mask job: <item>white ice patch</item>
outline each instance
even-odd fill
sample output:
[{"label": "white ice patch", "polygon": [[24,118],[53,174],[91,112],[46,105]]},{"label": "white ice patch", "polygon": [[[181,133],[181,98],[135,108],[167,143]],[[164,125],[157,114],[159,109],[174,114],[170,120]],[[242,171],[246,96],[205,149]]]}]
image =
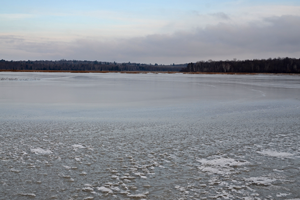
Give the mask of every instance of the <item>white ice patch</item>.
[{"label": "white ice patch", "polygon": [[89,187],[86,187],[82,188],[82,191],[87,192],[92,192],[93,190],[93,188]]},{"label": "white ice patch", "polygon": [[35,197],[37,196],[33,193],[21,193],[20,195],[22,196]]},{"label": "white ice patch", "polygon": [[76,152],[78,149],[82,149],[87,148],[80,144],[75,144],[73,145],[72,146]]},{"label": "white ice patch", "polygon": [[103,187],[97,187],[98,190],[104,193],[108,193],[112,194],[114,192],[112,190],[102,186]]},{"label": "white ice patch", "polygon": [[112,178],[115,179],[119,179],[119,177],[115,175],[112,175]]},{"label": "white ice patch", "polygon": [[132,195],[127,195],[128,197],[133,198],[146,198],[146,195],[144,194],[136,194],[134,195],[130,194]]},{"label": "white ice patch", "polygon": [[87,173],[83,171],[83,172],[80,173],[80,175],[87,175]]},{"label": "white ice patch", "polygon": [[74,148],[85,148],[85,147],[79,144],[75,144],[71,146]]},{"label": "white ice patch", "polygon": [[93,197],[87,197],[82,200],[93,200],[95,198]]},{"label": "white ice patch", "polygon": [[290,195],[290,193],[286,194],[288,193],[279,193],[275,195],[277,196],[275,197],[285,197],[289,195]]},{"label": "white ice patch", "polygon": [[9,171],[13,172],[18,173],[21,171],[13,168]]},{"label": "white ice patch", "polygon": [[284,172],[284,170],[273,169],[274,172]]},{"label": "white ice patch", "polygon": [[120,191],[119,187],[112,187],[111,190],[118,192]]},{"label": "white ice patch", "polygon": [[205,172],[219,174],[231,174],[234,169],[233,167],[235,167],[250,164],[248,161],[238,161],[231,158],[223,158],[222,157],[211,160],[204,159],[196,160],[202,164],[202,165],[199,169]]},{"label": "white ice patch", "polygon": [[81,161],[81,159],[77,157],[75,157],[75,160],[79,162]]},{"label": "white ice patch", "polygon": [[257,153],[268,156],[283,158],[289,158],[295,155],[290,153],[284,152],[278,152],[270,150],[264,150],[262,151],[258,151]]},{"label": "white ice patch", "polygon": [[34,148],[36,149],[31,149],[31,153],[32,152],[39,155],[47,155],[52,153],[53,152],[49,150],[45,150],[41,148]]},{"label": "white ice patch", "polygon": [[90,184],[84,184],[85,187],[92,187],[92,185]]}]

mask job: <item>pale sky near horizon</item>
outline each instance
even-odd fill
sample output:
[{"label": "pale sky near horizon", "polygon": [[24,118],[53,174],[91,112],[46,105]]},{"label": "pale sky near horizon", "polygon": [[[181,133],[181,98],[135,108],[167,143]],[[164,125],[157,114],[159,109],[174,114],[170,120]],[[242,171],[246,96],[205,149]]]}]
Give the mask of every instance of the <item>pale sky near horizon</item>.
[{"label": "pale sky near horizon", "polygon": [[196,62],[200,60],[243,59],[285,57],[293,57],[300,58],[300,0],[171,0],[153,0],[149,1],[133,0],[123,1],[119,0],[111,1],[87,0],[83,1],[75,0],[53,1],[27,0],[0,0],[0,59],[11,60],[53,60],[66,59],[126,62],[159,63],[163,64]]}]

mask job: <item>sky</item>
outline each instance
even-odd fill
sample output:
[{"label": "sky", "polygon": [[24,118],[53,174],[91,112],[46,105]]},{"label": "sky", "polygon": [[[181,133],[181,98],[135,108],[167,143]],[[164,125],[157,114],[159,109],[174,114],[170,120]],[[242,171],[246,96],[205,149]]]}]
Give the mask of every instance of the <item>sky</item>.
[{"label": "sky", "polygon": [[300,0],[294,0],[159,0],[116,0],[112,1],[92,0],[81,1],[77,0],[13,0],[0,0],[0,59],[11,60],[90,60],[107,61],[169,64],[174,63],[185,63],[208,60],[261,59],[284,57],[300,58]]}]

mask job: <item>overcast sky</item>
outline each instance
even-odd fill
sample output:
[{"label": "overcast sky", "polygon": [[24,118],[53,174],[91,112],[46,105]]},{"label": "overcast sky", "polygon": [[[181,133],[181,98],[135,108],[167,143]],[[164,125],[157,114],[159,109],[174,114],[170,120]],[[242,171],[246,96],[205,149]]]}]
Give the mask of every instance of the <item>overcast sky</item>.
[{"label": "overcast sky", "polygon": [[210,59],[214,60],[288,57],[300,58],[300,0],[142,0],[116,0],[112,1],[92,0],[81,1],[77,0],[1,0],[0,13],[0,59],[11,60],[54,60],[65,59],[127,62],[158,63],[162,64],[195,62]]}]

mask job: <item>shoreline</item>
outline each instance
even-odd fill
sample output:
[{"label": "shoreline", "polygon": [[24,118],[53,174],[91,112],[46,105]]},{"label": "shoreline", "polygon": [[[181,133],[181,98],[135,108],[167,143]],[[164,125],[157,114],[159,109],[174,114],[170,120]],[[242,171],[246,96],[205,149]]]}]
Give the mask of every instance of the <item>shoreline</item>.
[{"label": "shoreline", "polygon": [[254,72],[189,72],[169,71],[92,71],[66,70],[8,70],[0,69],[0,72],[38,72],[57,73],[116,73],[135,74],[146,74],[150,73],[157,74],[161,73],[162,74],[209,74],[213,75],[214,74],[233,75],[262,75],[260,74],[267,75],[300,75],[299,73],[280,73]]}]

